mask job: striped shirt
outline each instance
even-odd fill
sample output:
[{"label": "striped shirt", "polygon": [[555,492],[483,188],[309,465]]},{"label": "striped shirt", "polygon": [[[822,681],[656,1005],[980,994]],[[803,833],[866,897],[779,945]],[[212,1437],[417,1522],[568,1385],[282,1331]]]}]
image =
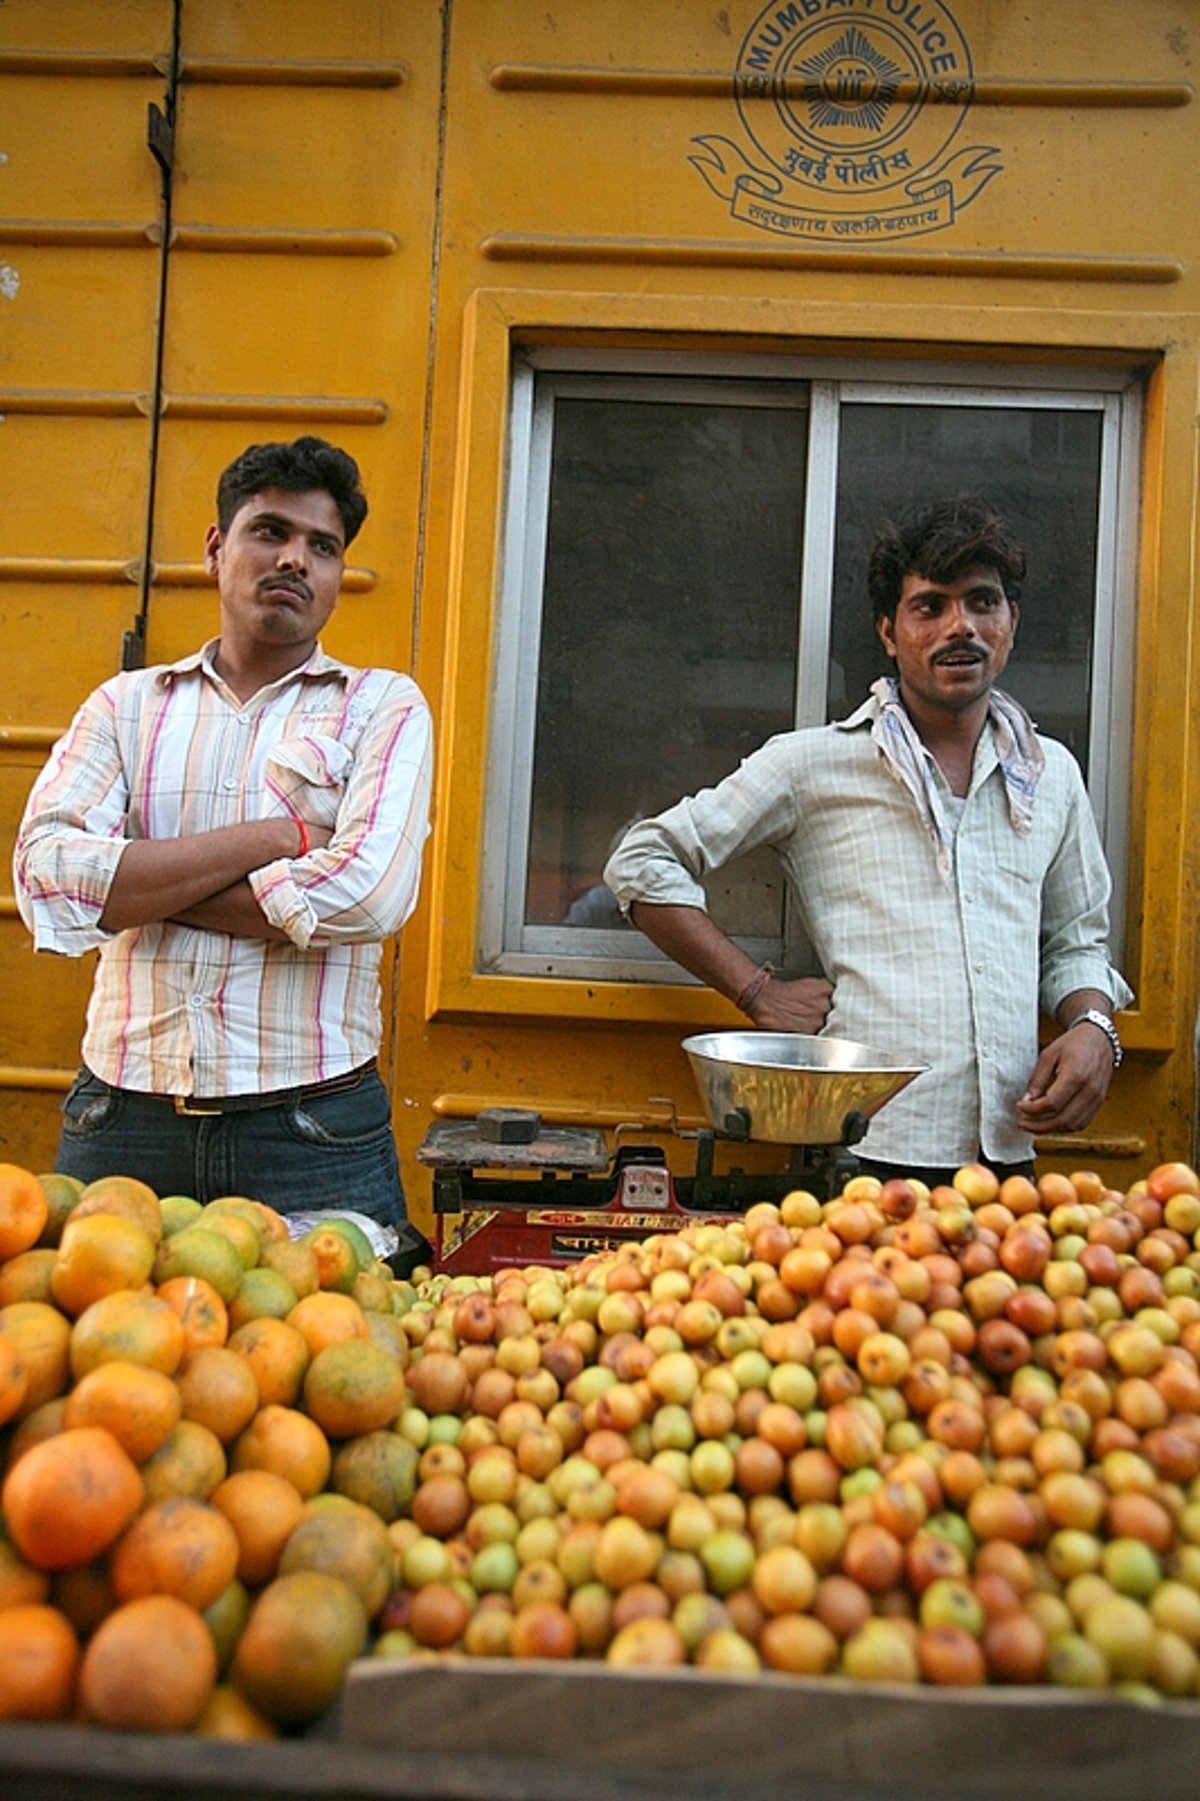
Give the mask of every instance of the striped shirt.
[{"label": "striped shirt", "polygon": [[[382,1038],[378,975],[383,940],[400,929],[416,903],[431,791],[431,725],[427,705],[412,679],[383,669],[353,669],[316,648],[306,664],[241,703],[214,671],[215,642],[175,664],[117,675],[89,696],[35,784],[18,834],[14,862],[17,901],[37,949],[72,956],[100,950],[83,1045],[84,1062],[117,1087],[198,1096],[266,1091],[327,1080],[374,1057]],[[269,943],[166,921],[111,933],[98,923],[125,844],[132,839],[185,836],[286,812],[335,831],[329,847],[259,868],[248,877],[263,913],[291,942]]]},{"label": "striped shirt", "polygon": [[[939,873],[937,850],[910,789],[889,769],[871,735],[880,705],[873,697],[846,721],[774,737],[721,783],[632,828],[604,872],[619,901],[705,907],[704,876],[762,843],[775,847],[821,970],[835,987],[825,1031],[931,1067],[878,1113],[861,1145],[862,1155],[890,1163],[947,1168],[979,1155],[1007,1164],[1029,1157],[1032,1140],[1017,1124],[1015,1109],[1038,1057],[1038,1010],[1053,1014],[1066,996],[1085,987],[1107,993],[1116,1007],[1128,1005],[1133,993],[1111,964],[1107,948],[1109,877],[1082,777],[1071,754],[1054,740],[1038,739],[1045,756],[1027,831],[1014,827],[991,725],[981,735],[956,832],[949,880]],[[951,793],[934,758],[930,770],[952,816]]]}]

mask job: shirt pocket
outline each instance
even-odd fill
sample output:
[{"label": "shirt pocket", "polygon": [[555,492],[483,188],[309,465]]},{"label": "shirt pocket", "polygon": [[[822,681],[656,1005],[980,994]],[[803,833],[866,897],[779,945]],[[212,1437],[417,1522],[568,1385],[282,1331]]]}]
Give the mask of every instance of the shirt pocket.
[{"label": "shirt pocket", "polygon": [[352,763],[352,755],[345,745],[335,738],[315,733],[282,738],[267,756],[265,775],[267,788],[279,803],[281,810],[323,827],[333,829]]},{"label": "shirt pocket", "polygon": [[1020,884],[1025,888],[1040,888],[1046,876],[1046,860],[1035,845],[1016,847],[1007,846],[996,854],[993,867],[996,876],[1000,881]]}]

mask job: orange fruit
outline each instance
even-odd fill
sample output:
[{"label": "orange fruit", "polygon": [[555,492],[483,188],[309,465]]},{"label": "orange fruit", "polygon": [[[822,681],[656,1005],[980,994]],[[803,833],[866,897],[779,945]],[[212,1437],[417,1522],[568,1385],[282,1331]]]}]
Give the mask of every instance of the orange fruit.
[{"label": "orange fruit", "polygon": [[393,1312],[391,1280],[374,1270],[361,1270],[351,1288],[351,1295],[365,1312],[382,1314],[391,1317]]},{"label": "orange fruit", "polygon": [[277,1728],[235,1689],[221,1682],[213,1690],[208,1702],[192,1729],[199,1736],[233,1742],[245,1742],[277,1738]]},{"label": "orange fruit", "polygon": [[180,1195],[160,1196],[159,1205],[162,1222],[163,1236],[169,1236],[189,1225],[196,1224],[203,1209],[201,1203],[192,1197]]},{"label": "orange fruit", "polygon": [[118,1600],[123,1603],[150,1593],[171,1593],[203,1613],[224,1591],[236,1575],[240,1547],[235,1530],[223,1513],[205,1502],[185,1497],[175,1497],[150,1504],[133,1521],[109,1552],[112,1581]]},{"label": "orange fruit", "polygon": [[384,1522],[368,1508],[338,1496],[336,1505],[327,1504],[328,1498],[309,1510],[285,1543],[278,1565],[280,1577],[301,1570],[318,1570],[346,1581],[358,1594],[370,1619],[379,1612],[392,1590],[395,1579],[395,1559],[390,1536]]},{"label": "orange fruit", "polygon": [[346,1236],[328,1227],[317,1227],[307,1233],[302,1242],[307,1245],[316,1260],[320,1288],[349,1294],[359,1273],[360,1261],[356,1249]]},{"label": "orange fruit", "polygon": [[141,1289],[150,1275],[155,1255],[154,1241],[141,1224],[116,1214],[96,1213],[79,1219],[73,1214],[64,1228],[51,1279],[51,1293],[56,1304],[66,1313],[76,1318],[100,1298],[118,1291]]},{"label": "orange fruit", "polygon": [[153,1270],[153,1279],[158,1286],[178,1276],[198,1276],[210,1283],[227,1305],[240,1288],[245,1266],[236,1248],[227,1236],[207,1225],[195,1224],[184,1228],[163,1239],[158,1247]]},{"label": "orange fruit", "polygon": [[81,1195],[84,1185],[78,1178],[55,1172],[38,1175],[37,1179],[47,1199],[48,1209],[47,1218],[37,1241],[39,1246],[56,1247],[66,1221]]},{"label": "orange fruit", "polygon": [[369,1329],[361,1308],[349,1295],[329,1291],[324,1288],[299,1300],[287,1319],[303,1336],[312,1356],[329,1344],[352,1339],[366,1340],[369,1336]]},{"label": "orange fruit", "polygon": [[15,1547],[27,1561],[42,1569],[56,1570],[87,1561],[112,1545],[143,1503],[144,1485],[138,1469],[111,1433],[100,1427],[77,1427],[45,1440],[29,1449],[9,1471],[0,1492],[0,1505]]},{"label": "orange fruit", "polygon": [[320,1285],[317,1261],[311,1249],[300,1240],[271,1241],[264,1246],[260,1259],[260,1267],[274,1271],[282,1276],[292,1289],[298,1299],[315,1292]]},{"label": "orange fruit", "polygon": [[0,1720],[57,1720],[69,1717],[81,1655],[76,1633],[65,1617],[52,1606],[37,1603],[9,1608],[0,1613]]},{"label": "orange fruit", "polygon": [[70,1622],[83,1640],[89,1638],[99,1624],[118,1605],[112,1586],[107,1554],[96,1559],[55,1572],[50,1581],[50,1601]]},{"label": "orange fruit", "polygon": [[396,1431],[377,1430],[347,1440],[339,1446],[334,1456],[331,1474],[331,1486],[336,1492],[371,1508],[380,1518],[389,1523],[402,1516],[408,1516],[417,1485],[420,1452]]},{"label": "orange fruit", "polygon": [[237,1574],[241,1581],[253,1588],[260,1587],[275,1576],[281,1551],[301,1519],[305,1502],[289,1480],[268,1469],[245,1469],[231,1474],[211,1495],[211,1504],[225,1515],[236,1533],[240,1546]]},{"label": "orange fruit", "polygon": [[238,1328],[230,1337],[229,1347],[245,1358],[254,1373],[262,1404],[293,1405],[301,1394],[303,1381],[310,1359],[308,1343],[294,1325],[264,1315]]},{"label": "orange fruit", "polygon": [[208,1346],[190,1353],[179,1366],[175,1380],[181,1399],[183,1417],[206,1425],[225,1445],[237,1437],[258,1411],[261,1402],[257,1382],[249,1363],[235,1350],[225,1346]]},{"label": "orange fruit", "polygon": [[364,1650],[368,1632],[367,1616],[360,1597],[348,1583],[320,1571],[304,1570],[278,1577],[264,1589],[255,1602],[231,1665],[230,1682],[266,1717],[280,1724],[301,1725],[316,1719],[336,1698],[351,1662]]},{"label": "orange fruit", "polygon": [[50,1278],[57,1259],[56,1249],[45,1247],[32,1249],[19,1254],[0,1265],[0,1306],[20,1301],[52,1302]]},{"label": "orange fruit", "polygon": [[262,1221],[264,1244],[287,1243],[290,1237],[290,1231],[286,1217],[268,1204],[255,1200],[252,1204]]},{"label": "orange fruit", "polygon": [[372,1310],[364,1311],[369,1335],[372,1341],[383,1345],[398,1362],[402,1369],[407,1367],[409,1360],[409,1343],[400,1318],[393,1313]]},{"label": "orange fruit", "polygon": [[221,1677],[226,1673],[249,1615],[251,1601],[249,1593],[243,1582],[235,1576],[208,1607],[203,1610],[203,1617],[216,1646],[218,1662],[218,1673]]},{"label": "orange fruit", "polygon": [[267,1469],[286,1478],[304,1498],[321,1492],[327,1480],[332,1460],[329,1444],[319,1426],[305,1414],[296,1409],[270,1404],[262,1407],[248,1427],[234,1443],[230,1460],[232,1470]]},{"label": "orange fruit", "polygon": [[123,1217],[142,1226],[156,1245],[163,1235],[162,1217],[157,1194],[143,1182],[133,1177],[109,1176],[95,1180],[83,1187],[76,1205],[68,1217],[76,1219],[102,1214]]},{"label": "orange fruit", "polygon": [[258,1264],[262,1243],[258,1226],[240,1212],[216,1210],[211,1206],[204,1209],[197,1223],[198,1228],[213,1231],[228,1240],[237,1252],[244,1270],[250,1270]]},{"label": "orange fruit", "polygon": [[163,1443],[140,1467],[148,1503],[180,1496],[206,1500],[227,1474],[227,1462],[224,1447],[212,1431],[199,1422],[181,1418]]},{"label": "orange fruit", "polygon": [[146,1291],[116,1291],[92,1303],[76,1320],[70,1334],[70,1365],[76,1380],[107,1360],[122,1359],[174,1374],[183,1354],[184,1330],[176,1311],[158,1296]]},{"label": "orange fruit", "polygon": [[29,1375],[15,1339],[0,1332],[0,1425],[13,1417],[25,1400],[29,1384]]},{"label": "orange fruit", "polygon": [[19,1424],[15,1425],[9,1434],[4,1469],[10,1469],[34,1445],[61,1432],[64,1428],[65,1395],[43,1403],[31,1411],[23,1411]]},{"label": "orange fruit", "polygon": [[0,1521],[0,1612],[13,1607],[40,1602],[46,1599],[50,1590],[50,1578],[47,1572],[37,1569],[22,1558],[4,1531]]},{"label": "orange fruit", "polygon": [[167,1302],[179,1316],[184,1328],[184,1347],[186,1352],[208,1345],[224,1345],[229,1334],[229,1320],[225,1302],[210,1283],[198,1276],[176,1276],[159,1284],[156,1291],[159,1298]]},{"label": "orange fruit", "polygon": [[67,1428],[85,1425],[103,1426],[111,1432],[135,1463],[141,1464],[166,1440],[181,1415],[181,1396],[173,1380],[163,1371],[117,1358],[88,1371],[66,1397],[62,1424]]},{"label": "orange fruit", "polygon": [[49,1210],[47,1197],[37,1177],[19,1166],[0,1161],[0,1260],[6,1259],[30,1248],[35,1244],[47,1221]]},{"label": "orange fruit", "polygon": [[260,1245],[284,1241],[289,1237],[286,1221],[273,1209],[261,1202],[244,1196],[221,1196],[205,1205],[204,1213],[214,1219],[222,1215],[239,1217],[254,1227]]},{"label": "orange fruit", "polygon": [[238,1294],[230,1304],[229,1315],[231,1328],[235,1330],[252,1319],[265,1316],[285,1319],[297,1303],[299,1297],[291,1285],[279,1271],[266,1267],[256,1267],[245,1272]]},{"label": "orange fruit", "polygon": [[99,1625],[84,1654],[78,1680],[82,1717],[105,1726],[128,1730],[184,1731],[194,1725],[208,1701],[216,1681],[217,1655],[213,1639],[200,1613],[174,1595],[154,1594],[139,1597],[117,1608]]},{"label": "orange fruit", "polygon": [[46,1402],[60,1397],[69,1385],[71,1324],[57,1309],[48,1303],[30,1301],[10,1303],[0,1308],[0,1333],[14,1343],[29,1378],[24,1398],[12,1418],[23,1419]]},{"label": "orange fruit", "polygon": [[388,1349],[372,1340],[360,1341],[356,1339],[330,1344],[315,1353],[304,1380],[304,1408],[329,1437],[343,1439],[389,1426],[405,1405],[406,1385],[404,1369]]}]

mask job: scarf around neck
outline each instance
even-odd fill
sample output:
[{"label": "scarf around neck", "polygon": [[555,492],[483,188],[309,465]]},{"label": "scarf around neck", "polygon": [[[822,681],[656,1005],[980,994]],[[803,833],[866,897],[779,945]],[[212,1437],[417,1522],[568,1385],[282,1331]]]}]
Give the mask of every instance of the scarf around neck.
[{"label": "scarf around neck", "polygon": [[[891,775],[911,793],[934,846],[940,878],[948,884],[953,870],[954,832],[934,775],[933,759],[920,738],[900,698],[898,679],[885,676],[877,680],[869,689],[881,709],[870,733]],[[989,699],[988,719],[992,729],[1011,822],[1017,832],[1031,831],[1036,790],[1046,760],[1032,721],[1020,704],[1001,691],[993,689]]]}]

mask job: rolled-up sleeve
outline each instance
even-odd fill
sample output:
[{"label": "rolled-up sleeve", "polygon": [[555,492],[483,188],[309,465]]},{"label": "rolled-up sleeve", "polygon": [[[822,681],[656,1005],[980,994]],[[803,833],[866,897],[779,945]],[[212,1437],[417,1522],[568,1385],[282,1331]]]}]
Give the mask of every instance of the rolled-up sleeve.
[{"label": "rolled-up sleeve", "polygon": [[264,916],[300,947],[383,940],[400,929],[416,905],[424,845],[428,835],[432,774],[432,730],[428,706],[416,685],[406,677],[390,676],[359,739],[338,808],[331,843],[294,860],[272,862],[248,877]]},{"label": "rolled-up sleeve", "polygon": [[56,746],[31,792],[16,839],[13,862],[16,903],[37,950],[78,957],[108,942],[113,935],[98,923],[127,841],[123,834],[129,798],[116,734],[113,693],[107,684],[91,695]]},{"label": "rolled-up sleeve", "polygon": [[1043,883],[1039,999],[1044,1012],[1053,1016],[1067,995],[1087,988],[1107,993],[1115,1009],[1127,1007],[1134,998],[1132,989],[1111,962],[1108,945],[1111,880],[1083,781],[1076,776],[1066,828]]},{"label": "rolled-up sleeve", "polygon": [[782,735],[767,742],[720,784],[683,800],[656,817],[637,822],[625,836],[605,867],[604,879],[626,913],[634,900],[659,905],[707,906],[703,877],[763,844],[784,842],[796,831],[797,789],[791,754],[792,735]]}]

